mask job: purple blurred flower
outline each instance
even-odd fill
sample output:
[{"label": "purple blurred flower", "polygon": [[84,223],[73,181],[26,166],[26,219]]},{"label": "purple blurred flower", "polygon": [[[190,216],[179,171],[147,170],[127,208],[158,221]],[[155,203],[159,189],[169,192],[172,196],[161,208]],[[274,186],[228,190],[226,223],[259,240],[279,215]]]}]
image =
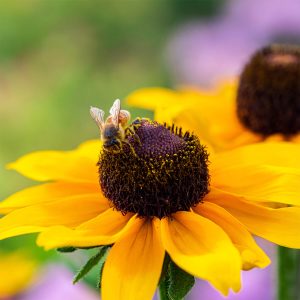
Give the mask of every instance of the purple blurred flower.
[{"label": "purple blurred flower", "polygon": [[176,83],[185,84],[189,84],[199,86],[211,86],[225,78],[236,76],[240,71],[241,67],[247,60],[249,56],[254,50],[262,45],[264,41],[256,40],[253,38],[249,38],[250,33],[247,34],[232,24],[221,21],[214,23],[192,23],[187,25],[180,29],[170,41],[168,45],[168,57],[170,68]]},{"label": "purple blurred flower", "polygon": [[73,274],[65,267],[61,265],[52,265],[47,267],[44,271],[44,273],[40,275],[40,279],[26,292],[16,298],[16,300],[66,300],[70,299],[75,300],[100,300],[100,294],[90,288],[86,285],[82,283],[78,283],[75,285],[72,284]]},{"label": "purple blurred flower", "polygon": [[183,26],[177,30],[171,38],[167,46],[167,57],[175,82],[181,84],[189,84],[201,86],[211,86],[224,79],[230,77],[236,77],[249,57],[256,49],[274,41],[278,38],[291,36],[300,38],[300,20],[299,16],[300,6],[300,0],[288,0],[284,1],[278,0],[244,0],[242,1],[230,0],[224,10],[223,14],[210,21],[202,21],[192,22]]},{"label": "purple blurred flower", "polygon": [[237,26],[248,27],[256,36],[260,36],[269,39],[275,36],[285,34],[296,35],[300,35],[300,20],[299,16],[300,8],[300,1],[296,0],[246,0],[240,1],[230,0],[228,7],[228,17],[236,21]]}]

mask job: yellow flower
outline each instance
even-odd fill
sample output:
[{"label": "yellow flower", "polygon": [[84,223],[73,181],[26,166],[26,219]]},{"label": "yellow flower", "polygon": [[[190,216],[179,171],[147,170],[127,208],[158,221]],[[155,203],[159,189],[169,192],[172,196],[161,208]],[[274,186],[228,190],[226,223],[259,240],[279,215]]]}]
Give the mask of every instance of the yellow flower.
[{"label": "yellow flower", "polygon": [[275,45],[258,50],[245,67],[239,80],[223,83],[213,91],[205,92],[192,88],[187,88],[176,91],[159,88],[152,88],[140,89],[128,96],[127,102],[132,105],[147,109],[154,110],[155,119],[159,121],[166,120],[170,125],[173,121],[178,125],[195,132],[201,138],[207,141],[216,151],[232,149],[239,146],[264,141],[285,141],[300,142],[300,85],[299,81],[300,75],[300,49]]},{"label": "yellow flower", "polygon": [[36,270],[36,263],[28,258],[25,254],[18,252],[10,253],[6,253],[0,252],[0,298],[4,298],[13,296],[24,290],[30,283]]},{"label": "yellow flower", "polygon": [[175,127],[167,127],[146,119],[138,119],[133,122],[127,139],[117,151],[111,151],[112,143],[95,141],[88,141],[71,151],[44,151],[28,154],[8,166],[31,179],[47,183],[25,189],[11,196],[0,204],[0,212],[6,214],[0,221],[0,239],[28,233],[39,232],[37,244],[48,249],[71,246],[80,247],[112,245],[105,263],[102,278],[102,300],[119,299],[151,299],[159,281],[166,251],[178,267],[195,276],[207,280],[217,289],[226,296],[231,288],[236,292],[240,289],[240,271],[258,267],[263,268],[269,264],[269,259],[252,238],[254,234],[286,247],[300,248],[300,208],[289,205],[299,205],[300,163],[298,159],[299,146],[286,143],[270,143],[266,145],[252,145],[224,153],[211,155],[209,167],[206,149],[193,134],[185,133]]}]

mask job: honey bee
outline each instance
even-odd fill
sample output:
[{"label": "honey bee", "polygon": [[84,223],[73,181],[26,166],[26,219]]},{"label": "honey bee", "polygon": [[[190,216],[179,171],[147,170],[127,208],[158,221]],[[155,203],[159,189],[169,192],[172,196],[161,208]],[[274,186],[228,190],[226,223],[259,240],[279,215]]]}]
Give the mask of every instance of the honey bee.
[{"label": "honey bee", "polygon": [[103,142],[103,146],[105,150],[113,151],[117,151],[122,149],[122,143],[126,143],[125,138],[128,125],[127,125],[131,117],[129,112],[125,110],[121,110],[120,100],[116,99],[113,104],[110,110],[110,114],[104,122],[104,111],[98,108],[94,107],[90,107],[90,113],[100,130],[101,138]]}]

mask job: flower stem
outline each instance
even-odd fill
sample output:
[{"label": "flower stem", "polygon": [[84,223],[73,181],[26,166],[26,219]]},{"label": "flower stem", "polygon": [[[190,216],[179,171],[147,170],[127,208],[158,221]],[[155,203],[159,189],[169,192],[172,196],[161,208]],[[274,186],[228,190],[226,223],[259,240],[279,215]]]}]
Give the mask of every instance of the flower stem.
[{"label": "flower stem", "polygon": [[278,276],[279,280],[278,289],[278,300],[299,300],[300,298],[299,294],[300,272],[300,251],[298,250],[285,248],[283,247],[279,247],[278,252]]}]

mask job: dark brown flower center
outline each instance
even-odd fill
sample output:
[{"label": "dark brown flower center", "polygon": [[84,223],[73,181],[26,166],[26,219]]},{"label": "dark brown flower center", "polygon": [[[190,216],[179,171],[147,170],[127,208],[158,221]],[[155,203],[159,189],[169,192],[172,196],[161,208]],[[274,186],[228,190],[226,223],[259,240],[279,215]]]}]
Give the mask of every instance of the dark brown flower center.
[{"label": "dark brown flower center", "polygon": [[288,136],[292,135],[300,131],[300,51],[298,47],[274,45],[262,49],[255,53],[248,64],[245,67],[241,75],[239,85],[237,97],[237,114],[240,120],[246,127],[254,132],[267,136],[273,134],[278,133]]},{"label": "dark brown flower center", "polygon": [[208,155],[205,148],[200,143],[197,137],[174,126],[170,127],[144,119],[137,119],[131,126],[118,152],[107,149],[101,153],[99,164],[100,184],[105,196],[110,200],[115,208],[123,213],[130,212],[149,217],[155,216],[161,218],[182,210],[187,211],[198,203],[207,194],[209,185],[208,162]]}]

